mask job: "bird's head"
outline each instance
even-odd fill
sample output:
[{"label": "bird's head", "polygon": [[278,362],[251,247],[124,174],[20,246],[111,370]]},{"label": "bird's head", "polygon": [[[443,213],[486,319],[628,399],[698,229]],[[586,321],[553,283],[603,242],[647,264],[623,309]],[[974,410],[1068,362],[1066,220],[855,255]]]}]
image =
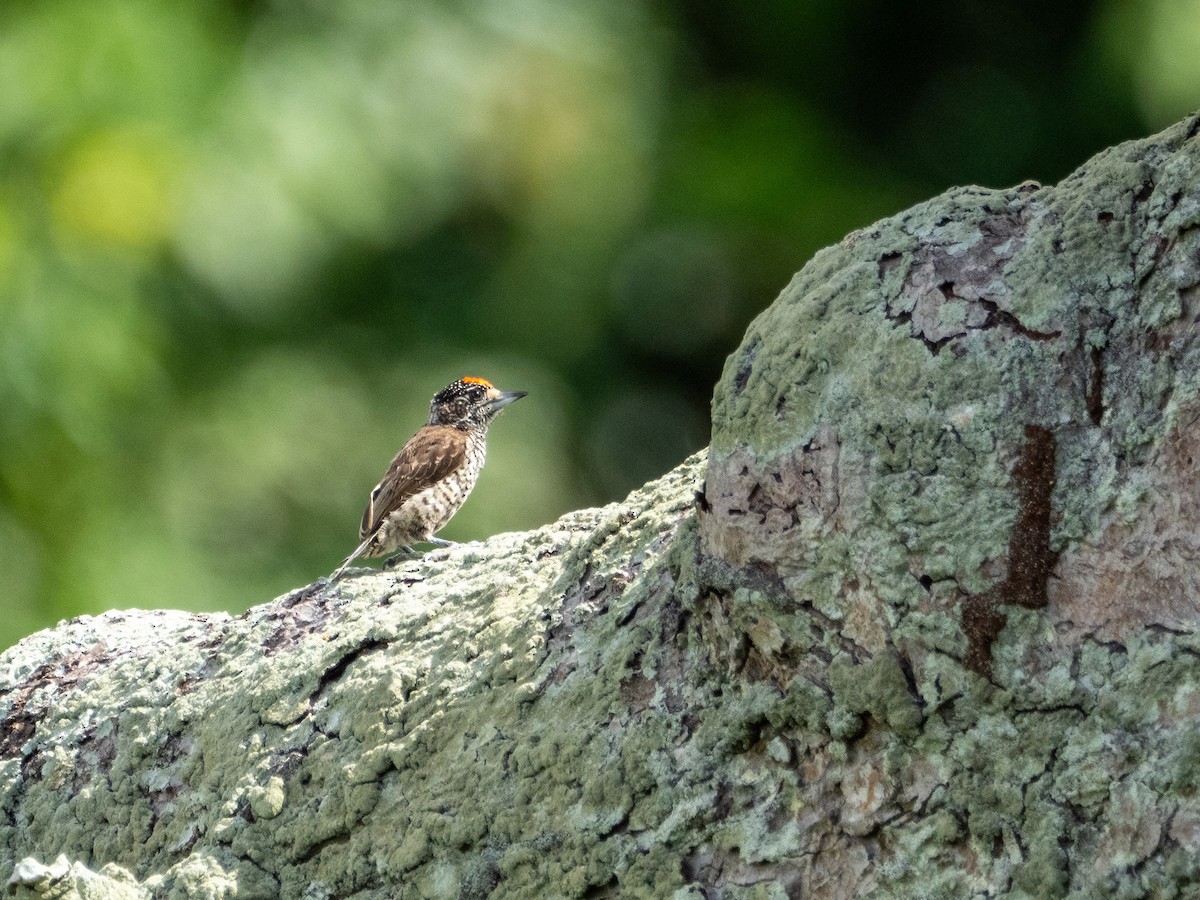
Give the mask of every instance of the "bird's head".
[{"label": "bird's head", "polygon": [[525,391],[503,392],[483,378],[465,377],[452,383],[435,395],[431,404],[429,425],[447,425],[463,429],[486,426],[504,407],[526,395]]}]

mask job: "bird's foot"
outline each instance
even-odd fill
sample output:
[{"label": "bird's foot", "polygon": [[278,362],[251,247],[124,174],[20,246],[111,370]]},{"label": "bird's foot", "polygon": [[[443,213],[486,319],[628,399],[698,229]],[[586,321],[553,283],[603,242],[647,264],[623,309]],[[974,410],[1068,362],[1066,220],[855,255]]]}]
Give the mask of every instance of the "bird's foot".
[{"label": "bird's foot", "polygon": [[387,570],[392,569],[401,562],[410,559],[417,554],[413,547],[408,546],[400,547],[400,552],[388,558],[383,564],[382,569]]},{"label": "bird's foot", "polygon": [[433,536],[431,536],[426,539],[428,543],[430,543],[437,547],[443,548],[448,547],[455,546],[457,542],[444,539]]}]

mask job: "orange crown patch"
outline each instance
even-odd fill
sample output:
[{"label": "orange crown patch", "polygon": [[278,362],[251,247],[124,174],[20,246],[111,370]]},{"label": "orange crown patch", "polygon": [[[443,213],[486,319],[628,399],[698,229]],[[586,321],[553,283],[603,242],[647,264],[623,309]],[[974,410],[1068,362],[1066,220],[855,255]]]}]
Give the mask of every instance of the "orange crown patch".
[{"label": "orange crown patch", "polygon": [[464,377],[460,379],[462,383],[473,384],[477,384],[489,388],[495,387],[490,382],[485,379],[476,377]]}]

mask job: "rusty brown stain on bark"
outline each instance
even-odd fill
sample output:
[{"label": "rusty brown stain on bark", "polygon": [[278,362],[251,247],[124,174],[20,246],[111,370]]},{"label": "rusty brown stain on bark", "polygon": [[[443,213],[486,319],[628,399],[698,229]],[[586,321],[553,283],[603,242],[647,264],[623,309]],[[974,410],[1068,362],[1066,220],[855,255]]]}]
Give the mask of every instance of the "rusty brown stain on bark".
[{"label": "rusty brown stain on bark", "polygon": [[1018,503],[1018,514],[1011,531],[1008,552],[1008,573],[1004,580],[983,594],[965,598],[962,613],[962,625],[969,642],[966,663],[971,669],[984,676],[991,675],[991,644],[1007,621],[997,607],[1003,604],[1016,605],[1028,608],[1043,608],[1047,602],[1047,582],[1059,555],[1050,546],[1052,507],[1051,498],[1056,481],[1055,464],[1057,443],[1053,432],[1042,426],[1027,424],[1025,428],[1025,443],[1012,476]]}]

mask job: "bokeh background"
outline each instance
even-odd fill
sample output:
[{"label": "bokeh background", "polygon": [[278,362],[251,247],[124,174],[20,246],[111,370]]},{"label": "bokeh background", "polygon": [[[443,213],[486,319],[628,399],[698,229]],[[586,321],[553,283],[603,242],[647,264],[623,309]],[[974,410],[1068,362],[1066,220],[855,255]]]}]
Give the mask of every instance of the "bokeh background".
[{"label": "bokeh background", "polygon": [[1172,0],[893,3],[880,0],[658,0],[339,0],[335,3],[240,0],[12,0],[0,5],[0,599],[0,648],[63,617],[127,606],[241,610],[331,571],[354,545],[361,506],[395,450],[423,421],[431,394],[463,373],[531,392],[493,429],[489,464],[473,499],[443,534],[458,541],[540,525],[573,508],[613,501],[707,443],[710,390],[747,324],[820,246],[953,185],[1055,181],[1105,145],[1153,132],[1200,105],[1200,2]]}]

